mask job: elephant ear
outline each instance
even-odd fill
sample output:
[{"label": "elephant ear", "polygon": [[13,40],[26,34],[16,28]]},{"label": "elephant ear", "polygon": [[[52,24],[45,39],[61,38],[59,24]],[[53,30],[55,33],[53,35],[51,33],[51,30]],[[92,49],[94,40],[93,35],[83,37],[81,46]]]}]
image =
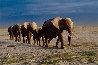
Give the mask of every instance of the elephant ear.
[{"label": "elephant ear", "polygon": [[56,28],[59,29],[60,29],[60,25],[59,24],[60,20],[62,20],[62,18],[58,17],[55,18],[51,21]]},{"label": "elephant ear", "polygon": [[29,22],[24,22],[24,26],[27,30],[27,26],[31,23]]},{"label": "elephant ear", "polygon": [[73,23],[71,19],[69,18],[64,19],[66,20],[66,24],[71,28],[73,28]]}]

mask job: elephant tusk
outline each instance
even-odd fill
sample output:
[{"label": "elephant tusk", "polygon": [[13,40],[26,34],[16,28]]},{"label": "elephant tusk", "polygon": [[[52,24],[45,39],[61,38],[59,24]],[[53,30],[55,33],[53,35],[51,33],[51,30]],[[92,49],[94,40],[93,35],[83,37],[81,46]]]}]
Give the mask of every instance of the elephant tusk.
[{"label": "elephant tusk", "polygon": [[71,37],[73,36],[69,35],[67,36]]},{"label": "elephant tusk", "polygon": [[78,38],[74,33],[73,35],[77,38]]}]

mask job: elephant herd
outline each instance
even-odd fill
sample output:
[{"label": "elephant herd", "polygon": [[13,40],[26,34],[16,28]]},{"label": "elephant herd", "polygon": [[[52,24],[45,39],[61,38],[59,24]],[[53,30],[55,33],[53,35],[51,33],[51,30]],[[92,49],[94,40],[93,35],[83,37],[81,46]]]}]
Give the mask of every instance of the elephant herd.
[{"label": "elephant herd", "polygon": [[68,40],[69,44],[67,45],[71,46],[71,36],[73,32],[73,23],[71,19],[69,18],[64,18],[64,19],[60,17],[55,17],[57,18],[50,19],[44,22],[45,23],[41,26],[43,27],[37,27],[37,25],[34,21],[33,23],[27,22],[23,22],[25,23],[21,26],[20,24],[13,25],[15,26],[10,26],[8,29],[8,31],[10,36],[10,40],[14,40],[14,36],[15,38],[16,43],[17,41],[20,42],[21,40],[21,34],[23,38],[23,43],[27,43],[31,44],[31,38],[33,35],[34,45],[37,41],[37,45],[41,46],[40,41],[42,38],[44,48],[45,47],[49,47],[48,43],[50,43],[50,41],[54,38],[58,37],[56,44],[57,49],[58,47],[58,43],[61,42],[61,49],[64,49],[64,45],[63,34],[62,36],[63,30],[64,30],[68,31],[69,35],[68,36]]}]

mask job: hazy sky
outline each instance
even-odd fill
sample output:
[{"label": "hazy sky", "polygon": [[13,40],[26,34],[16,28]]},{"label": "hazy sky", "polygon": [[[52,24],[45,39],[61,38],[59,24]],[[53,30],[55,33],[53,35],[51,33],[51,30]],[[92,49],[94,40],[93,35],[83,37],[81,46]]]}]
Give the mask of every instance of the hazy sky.
[{"label": "hazy sky", "polygon": [[48,19],[51,18],[56,17],[60,17],[64,18],[69,17],[71,18],[75,25],[98,25],[98,0],[0,0],[0,27],[3,28],[7,27],[11,25],[17,24],[20,23],[18,24],[22,24],[26,21],[31,22],[35,21],[39,26],[42,26],[43,22]]}]

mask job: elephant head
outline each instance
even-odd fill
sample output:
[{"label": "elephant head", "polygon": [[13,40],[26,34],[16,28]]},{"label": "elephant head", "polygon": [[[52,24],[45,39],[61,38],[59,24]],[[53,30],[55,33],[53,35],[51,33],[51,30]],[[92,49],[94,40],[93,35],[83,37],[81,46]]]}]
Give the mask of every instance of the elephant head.
[{"label": "elephant head", "polygon": [[60,30],[67,30],[69,34],[68,37],[69,44],[67,45],[71,46],[71,38],[73,31],[73,23],[71,19],[70,18],[67,18],[60,20],[59,24],[60,26]]}]

